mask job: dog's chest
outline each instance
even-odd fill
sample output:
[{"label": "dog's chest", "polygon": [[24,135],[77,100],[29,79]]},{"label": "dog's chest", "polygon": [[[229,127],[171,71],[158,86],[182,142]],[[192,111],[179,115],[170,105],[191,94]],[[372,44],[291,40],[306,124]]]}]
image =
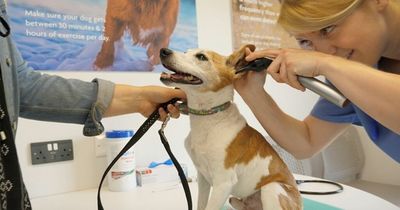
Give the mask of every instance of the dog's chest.
[{"label": "dog's chest", "polygon": [[[205,116],[191,116],[190,121],[191,130],[186,143],[190,150],[193,150],[197,152],[204,152],[219,153],[223,152],[236,136],[239,131],[247,124],[245,120],[236,109],[231,109],[221,113]],[[224,154],[219,154],[222,156]]]},{"label": "dog's chest", "polygon": [[239,113],[232,115],[227,115],[223,117],[218,116],[191,118],[191,130],[185,142],[185,146],[197,170],[211,183],[214,176],[217,171],[224,170],[224,163],[226,156],[226,149],[233,140],[237,134],[246,124],[244,118]]}]

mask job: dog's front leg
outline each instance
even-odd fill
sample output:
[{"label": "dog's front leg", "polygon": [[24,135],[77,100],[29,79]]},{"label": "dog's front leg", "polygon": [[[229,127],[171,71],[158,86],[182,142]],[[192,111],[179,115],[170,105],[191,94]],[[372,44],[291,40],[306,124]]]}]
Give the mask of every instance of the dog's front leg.
[{"label": "dog's front leg", "polygon": [[209,200],[207,205],[206,210],[220,210],[224,205],[231,192],[232,186],[234,185],[230,182],[228,182],[224,181],[226,182],[215,184],[217,185],[213,185],[213,188],[210,199]]},{"label": "dog's front leg", "polygon": [[197,176],[198,188],[198,196],[197,209],[199,210],[203,210],[206,208],[209,197],[210,191],[210,185],[204,177],[199,171]]}]

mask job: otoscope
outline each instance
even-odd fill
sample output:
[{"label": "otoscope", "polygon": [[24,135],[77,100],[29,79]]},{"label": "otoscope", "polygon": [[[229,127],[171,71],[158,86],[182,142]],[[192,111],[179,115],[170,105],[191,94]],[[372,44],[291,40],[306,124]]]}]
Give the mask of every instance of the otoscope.
[{"label": "otoscope", "polygon": [[[348,99],[336,89],[319,80],[315,78],[311,77],[298,76],[299,82],[306,88],[310,90],[340,107],[344,107],[348,103]],[[272,59],[263,57],[265,58],[258,58],[250,62],[246,65],[235,71],[236,74],[246,71],[256,71],[258,72],[266,69],[273,61]]]}]

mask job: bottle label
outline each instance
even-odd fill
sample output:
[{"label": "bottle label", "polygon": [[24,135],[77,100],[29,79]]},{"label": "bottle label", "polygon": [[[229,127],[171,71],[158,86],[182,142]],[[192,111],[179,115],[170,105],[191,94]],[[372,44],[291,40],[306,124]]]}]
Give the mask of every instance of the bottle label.
[{"label": "bottle label", "polygon": [[131,174],[135,173],[135,170],[134,169],[130,171],[119,171],[121,172],[112,171],[111,174],[112,179],[115,179],[116,180],[121,178],[125,176],[131,175]]}]

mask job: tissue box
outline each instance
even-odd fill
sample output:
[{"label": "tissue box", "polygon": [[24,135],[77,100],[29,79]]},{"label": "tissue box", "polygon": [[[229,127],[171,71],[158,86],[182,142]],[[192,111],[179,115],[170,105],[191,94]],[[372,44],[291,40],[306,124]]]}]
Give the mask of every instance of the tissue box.
[{"label": "tissue box", "polygon": [[[159,183],[170,182],[174,181],[179,182],[180,180],[178,173],[175,167],[176,166],[160,165],[158,167],[152,168],[144,167],[140,167],[136,169],[136,176],[137,186],[141,186],[152,183]],[[183,164],[182,163],[182,168],[186,175],[187,177],[187,167]]]}]

